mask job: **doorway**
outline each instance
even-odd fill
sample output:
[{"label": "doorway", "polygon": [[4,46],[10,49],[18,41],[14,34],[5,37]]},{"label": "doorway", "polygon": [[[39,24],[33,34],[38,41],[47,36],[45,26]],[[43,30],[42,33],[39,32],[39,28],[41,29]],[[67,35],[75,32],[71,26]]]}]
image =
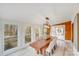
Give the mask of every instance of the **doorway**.
[{"label": "doorway", "polygon": [[59,25],[55,26],[52,26],[51,31],[51,35],[56,37],[60,40],[65,40],[65,25]]}]

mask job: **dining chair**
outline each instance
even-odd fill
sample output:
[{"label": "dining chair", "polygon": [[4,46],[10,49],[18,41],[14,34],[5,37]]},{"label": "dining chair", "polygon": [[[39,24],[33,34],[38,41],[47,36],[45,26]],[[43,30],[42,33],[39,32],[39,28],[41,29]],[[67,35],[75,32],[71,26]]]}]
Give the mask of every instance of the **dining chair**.
[{"label": "dining chair", "polygon": [[54,49],[56,48],[54,48],[56,45],[56,39],[53,39],[50,43],[47,49],[46,50],[46,55],[52,55],[54,53]]}]

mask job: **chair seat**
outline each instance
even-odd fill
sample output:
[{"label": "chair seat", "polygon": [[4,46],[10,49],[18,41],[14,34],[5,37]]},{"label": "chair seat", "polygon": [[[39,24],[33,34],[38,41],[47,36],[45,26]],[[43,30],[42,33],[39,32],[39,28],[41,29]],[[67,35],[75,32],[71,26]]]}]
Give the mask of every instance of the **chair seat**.
[{"label": "chair seat", "polygon": [[51,52],[51,49],[47,48],[46,50],[47,52]]},{"label": "chair seat", "polygon": [[48,48],[46,50],[46,54],[47,52],[50,56],[52,52],[54,52],[55,47],[56,43],[56,39],[53,39],[50,43]]}]

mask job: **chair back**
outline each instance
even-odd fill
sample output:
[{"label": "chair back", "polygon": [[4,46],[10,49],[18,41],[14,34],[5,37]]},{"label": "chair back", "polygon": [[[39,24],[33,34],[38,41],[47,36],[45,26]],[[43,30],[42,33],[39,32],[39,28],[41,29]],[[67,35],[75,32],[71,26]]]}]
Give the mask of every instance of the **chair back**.
[{"label": "chair back", "polygon": [[53,39],[50,43],[47,49],[50,50],[52,50],[54,47],[56,43],[56,39]]}]

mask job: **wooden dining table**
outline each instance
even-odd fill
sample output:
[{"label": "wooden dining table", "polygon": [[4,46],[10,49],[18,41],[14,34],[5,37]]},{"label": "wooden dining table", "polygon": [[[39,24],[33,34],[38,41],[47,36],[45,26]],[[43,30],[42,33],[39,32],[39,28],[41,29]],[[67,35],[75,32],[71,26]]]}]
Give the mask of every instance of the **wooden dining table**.
[{"label": "wooden dining table", "polygon": [[31,48],[32,47],[36,50],[37,54],[40,54],[38,53],[42,51],[41,50],[47,46],[48,46],[52,39],[42,39],[38,40],[30,44]]}]

